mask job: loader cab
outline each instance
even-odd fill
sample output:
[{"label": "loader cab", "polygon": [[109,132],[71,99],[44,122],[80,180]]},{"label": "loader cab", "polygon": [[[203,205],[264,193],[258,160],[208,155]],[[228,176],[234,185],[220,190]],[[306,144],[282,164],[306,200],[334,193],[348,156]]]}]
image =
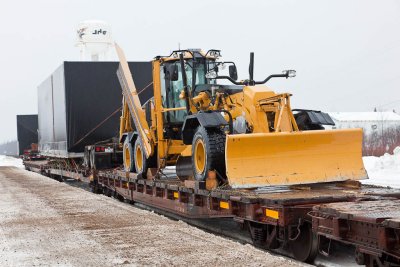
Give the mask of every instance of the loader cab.
[{"label": "loader cab", "polygon": [[[184,99],[180,99],[180,96],[184,87],[182,71],[179,60],[171,61],[164,62],[160,69],[161,92],[163,108],[178,109],[180,110],[169,111],[164,113],[164,120],[166,124],[180,126],[182,125],[187,114],[186,107],[186,103]],[[208,84],[215,83],[215,80],[206,79],[207,68],[213,64],[214,60],[210,60],[203,58],[197,58],[193,59],[189,59],[185,60],[185,70],[187,78],[187,82],[190,90],[195,94],[194,90],[192,91],[192,88]]]},{"label": "loader cab", "polygon": [[[185,101],[179,98],[181,92],[183,87],[182,72],[181,68],[177,62],[169,62],[164,64],[164,65],[160,70],[161,92],[163,108],[171,108],[169,109],[178,108],[182,108],[186,106]],[[184,118],[187,114],[185,109],[180,110],[169,111],[164,113],[164,121],[168,124],[179,124],[183,123]]]}]

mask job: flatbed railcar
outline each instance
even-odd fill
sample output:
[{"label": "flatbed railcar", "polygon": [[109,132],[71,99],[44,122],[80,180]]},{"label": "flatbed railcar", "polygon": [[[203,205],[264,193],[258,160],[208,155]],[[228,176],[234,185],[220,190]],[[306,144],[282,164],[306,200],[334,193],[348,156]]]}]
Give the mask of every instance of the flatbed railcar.
[{"label": "flatbed railcar", "polygon": [[230,218],[249,231],[254,245],[270,250],[281,249],[289,251],[295,259],[311,263],[318,253],[329,255],[332,251],[331,241],[334,241],[355,246],[355,259],[358,264],[369,266],[398,266],[400,262],[400,190],[360,184],[359,182],[343,182],[293,186],[274,186],[250,190],[225,188],[221,187],[211,190],[207,190],[204,182],[184,183],[174,176],[173,171],[148,175],[147,179],[142,179],[140,175],[116,169],[96,170],[82,170],[63,168],[56,169],[45,161],[24,161],[26,168],[50,177],[67,177],[91,183],[93,192],[115,197],[121,200],[140,203],[176,215],[193,219]]}]

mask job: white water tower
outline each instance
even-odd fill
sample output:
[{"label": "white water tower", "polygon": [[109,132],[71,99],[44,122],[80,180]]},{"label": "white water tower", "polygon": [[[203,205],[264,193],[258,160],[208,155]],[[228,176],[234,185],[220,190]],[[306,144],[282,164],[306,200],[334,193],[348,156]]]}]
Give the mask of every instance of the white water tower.
[{"label": "white water tower", "polygon": [[86,60],[88,55],[92,61],[107,60],[107,56],[108,52],[113,45],[111,33],[111,29],[110,25],[103,21],[97,20],[87,20],[80,23],[77,28],[77,41],[76,46],[80,48],[80,56],[81,60]]}]

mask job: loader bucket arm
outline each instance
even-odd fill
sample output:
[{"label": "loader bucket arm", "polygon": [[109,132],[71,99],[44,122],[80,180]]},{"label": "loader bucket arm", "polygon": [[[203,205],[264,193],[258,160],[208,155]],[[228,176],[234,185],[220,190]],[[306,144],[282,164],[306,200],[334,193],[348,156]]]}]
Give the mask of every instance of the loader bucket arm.
[{"label": "loader bucket arm", "polygon": [[278,185],[289,185],[367,179],[367,174],[362,162],[362,129],[347,129],[345,130],[319,130],[313,131],[247,134],[227,135],[226,142],[226,166],[229,183],[233,188],[247,188]]},{"label": "loader bucket arm", "polygon": [[146,119],[144,110],[142,108],[134,82],[127,62],[123,51],[116,43],[115,45],[116,51],[120,62],[119,67],[117,71],[117,75],[122,88],[122,92],[124,97],[124,100],[127,104],[132,118],[140,139],[143,145],[146,158],[149,158],[153,153],[152,138],[149,126]]}]

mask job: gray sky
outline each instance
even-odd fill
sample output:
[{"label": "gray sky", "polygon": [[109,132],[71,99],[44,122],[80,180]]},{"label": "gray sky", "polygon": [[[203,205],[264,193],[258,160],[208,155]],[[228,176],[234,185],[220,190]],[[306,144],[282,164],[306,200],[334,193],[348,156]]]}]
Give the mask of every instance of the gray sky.
[{"label": "gray sky", "polygon": [[297,77],[290,80],[272,80],[268,85],[276,91],[293,93],[292,107],[331,111],[371,111],[377,105],[379,109],[400,110],[400,1],[338,0],[326,1],[320,0],[298,1],[294,0],[258,1],[241,0],[163,1],[110,1],[42,0],[28,1],[16,0],[8,1],[2,0],[0,22],[1,27],[0,93],[0,142],[16,139],[16,114],[37,114],[37,87],[63,60],[79,60],[79,49],[74,47],[76,26],[81,20],[92,19],[104,20],[111,24],[114,38],[123,48],[129,60],[151,60],[154,56],[167,54],[181,43],[181,48],[222,49],[223,60],[231,60],[237,62],[239,78],[247,78],[249,52],[255,52],[255,77],[260,80],[272,73],[278,73],[288,68],[297,70]]}]

